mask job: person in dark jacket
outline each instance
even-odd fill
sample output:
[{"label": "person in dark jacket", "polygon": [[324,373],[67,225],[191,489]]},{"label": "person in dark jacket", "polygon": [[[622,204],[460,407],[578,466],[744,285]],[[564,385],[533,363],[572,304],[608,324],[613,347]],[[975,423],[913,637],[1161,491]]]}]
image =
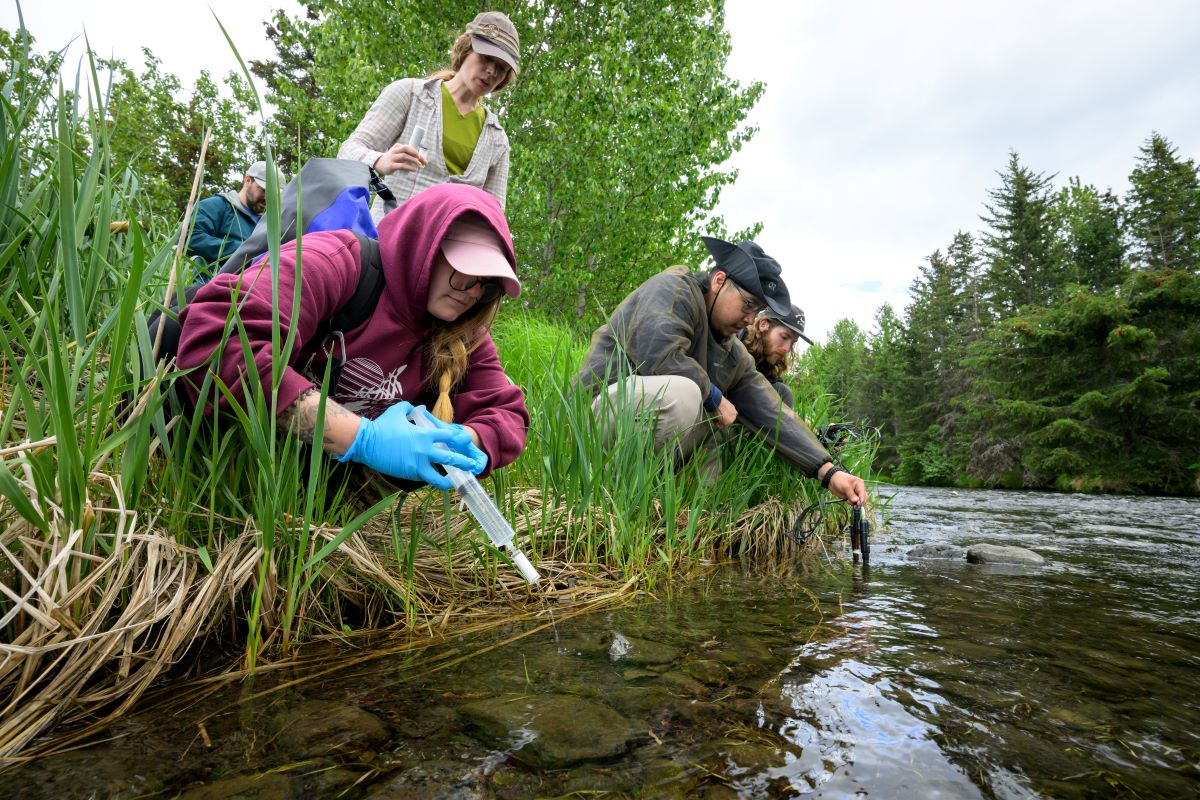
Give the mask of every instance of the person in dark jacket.
[{"label": "person in dark jacket", "polygon": [[[196,266],[196,282],[202,284],[208,281],[228,258],[252,232],[266,206],[267,166],[265,161],[257,161],[246,171],[241,188],[237,191],[232,190],[208,197],[197,204],[190,236],[187,243],[187,253]],[[283,174],[278,173],[280,191],[284,184]]]},{"label": "person in dark jacket", "polygon": [[765,307],[781,314],[791,313],[790,297],[777,262],[751,240],[735,244],[711,237],[702,237],[716,263],[709,273],[696,273],[677,265],[651,277],[624,299],[607,322],[594,333],[590,349],[575,382],[593,395],[593,408],[603,425],[624,406],[638,413],[649,409],[655,418],[655,443],[660,447],[672,444],[684,458],[703,446],[708,449],[704,470],[715,480],[719,475],[720,464],[715,433],[737,422],[771,443],[780,459],[809,477],[816,478],[834,494],[859,507],[868,498],[863,480],[834,465],[831,457],[804,422],[779,399],[737,336]]},{"label": "person in dark jacket", "polygon": [[760,313],[754,323],[743,330],[739,337],[754,360],[756,368],[769,382],[789,408],[795,408],[794,391],[781,379],[790,367],[790,357],[797,341],[801,339],[812,345],[812,340],[804,334],[805,316],[802,310],[793,305],[789,314],[780,314],[769,308]]}]

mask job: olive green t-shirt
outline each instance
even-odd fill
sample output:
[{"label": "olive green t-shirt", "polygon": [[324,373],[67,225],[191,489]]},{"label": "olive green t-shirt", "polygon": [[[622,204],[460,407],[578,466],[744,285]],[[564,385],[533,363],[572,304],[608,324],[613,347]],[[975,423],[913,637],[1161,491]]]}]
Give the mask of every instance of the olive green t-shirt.
[{"label": "olive green t-shirt", "polygon": [[465,115],[460,113],[451,95],[443,82],[442,86],[443,152],[449,175],[459,175],[466,171],[481,133],[486,114],[481,104]]}]

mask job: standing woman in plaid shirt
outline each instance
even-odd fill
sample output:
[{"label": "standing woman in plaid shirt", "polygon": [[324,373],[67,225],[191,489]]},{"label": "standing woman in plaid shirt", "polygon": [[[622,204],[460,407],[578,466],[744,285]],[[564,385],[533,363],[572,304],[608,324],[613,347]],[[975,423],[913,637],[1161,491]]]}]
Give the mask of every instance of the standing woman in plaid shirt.
[{"label": "standing woman in plaid shirt", "polygon": [[[450,69],[426,78],[405,78],[387,85],[352,134],[341,146],[337,157],[361,161],[374,167],[401,203],[424,189],[440,183],[464,183],[481,188],[505,203],[509,161],[509,140],[496,115],[481,104],[482,98],[507,86],[519,71],[519,36],[505,13],[484,11],[473,20],[455,42],[451,52]],[[371,211],[377,223],[385,212],[378,197]]]}]

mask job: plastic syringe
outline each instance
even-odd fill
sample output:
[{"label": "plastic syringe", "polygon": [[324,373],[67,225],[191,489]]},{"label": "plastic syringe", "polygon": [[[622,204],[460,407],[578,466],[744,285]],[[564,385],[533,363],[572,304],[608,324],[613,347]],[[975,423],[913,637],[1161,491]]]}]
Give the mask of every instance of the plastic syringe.
[{"label": "plastic syringe", "polygon": [[[522,576],[532,585],[540,581],[540,575],[526,557],[513,545],[514,531],[475,476],[457,467],[443,465],[446,474],[463,499],[467,507],[495,547],[507,550],[510,558]],[[417,426],[432,429],[438,426],[424,406],[417,406],[409,414],[407,418]]]}]

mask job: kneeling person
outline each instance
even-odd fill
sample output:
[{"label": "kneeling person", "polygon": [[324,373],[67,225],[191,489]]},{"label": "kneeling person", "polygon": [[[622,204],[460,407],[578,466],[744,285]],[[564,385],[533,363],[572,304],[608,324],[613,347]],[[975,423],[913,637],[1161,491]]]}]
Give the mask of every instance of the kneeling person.
[{"label": "kneeling person", "polygon": [[[444,183],[421,192],[382,219],[377,229],[384,288],[369,319],[334,338],[319,333],[358,290],[361,263],[357,236],[346,230],[314,232],[302,236],[303,269],[297,273],[297,242],[282,245],[278,270],[269,258],[239,274],[221,274],[202,288],[181,313],[182,330],[177,359],[180,369],[198,367],[213,359],[212,370],[237,402],[245,402],[246,382],[256,377],[268,392],[272,375],[272,272],[277,272],[281,342],[295,329],[295,344],[277,391],[280,412],[303,440],[312,442],[320,400],[319,386],[330,358],[340,362],[339,381],[330,390],[324,412],[322,445],[327,453],[368,466],[392,477],[450,488],[450,482],[434,465],[449,464],[479,475],[513,462],[524,449],[529,418],[522,391],[505,374],[489,332],[503,293],[515,297],[520,291],[510,232],[498,200],[478,188]],[[420,429],[406,418],[414,403],[428,403],[445,424],[438,430]],[[226,335],[232,295],[237,297],[237,308],[255,364],[247,367],[238,333]],[[292,303],[299,277],[299,303]]]},{"label": "kneeling person", "polygon": [[621,302],[607,323],[594,332],[592,344],[576,381],[596,398],[592,406],[602,418],[612,414],[619,396],[638,410],[653,409],[657,418],[655,438],[658,447],[674,442],[684,458],[712,439],[712,429],[725,429],[738,420],[772,444],[779,458],[809,477],[817,478],[833,493],[859,506],[867,500],[864,481],[837,467],[811,431],[779,398],[737,336],[766,307],[778,314],[790,314],[791,303],[778,263],[752,241],[735,244],[710,237],[701,237],[716,261],[713,271],[696,274],[684,266],[674,266],[648,279]]},{"label": "kneeling person", "polygon": [[779,314],[769,307],[761,312],[753,324],[745,329],[739,336],[747,350],[754,359],[756,368],[770,383],[787,407],[795,409],[794,392],[781,378],[790,369],[790,358],[796,342],[801,339],[812,345],[812,340],[804,334],[805,320],[804,311],[793,305],[789,314]]}]

